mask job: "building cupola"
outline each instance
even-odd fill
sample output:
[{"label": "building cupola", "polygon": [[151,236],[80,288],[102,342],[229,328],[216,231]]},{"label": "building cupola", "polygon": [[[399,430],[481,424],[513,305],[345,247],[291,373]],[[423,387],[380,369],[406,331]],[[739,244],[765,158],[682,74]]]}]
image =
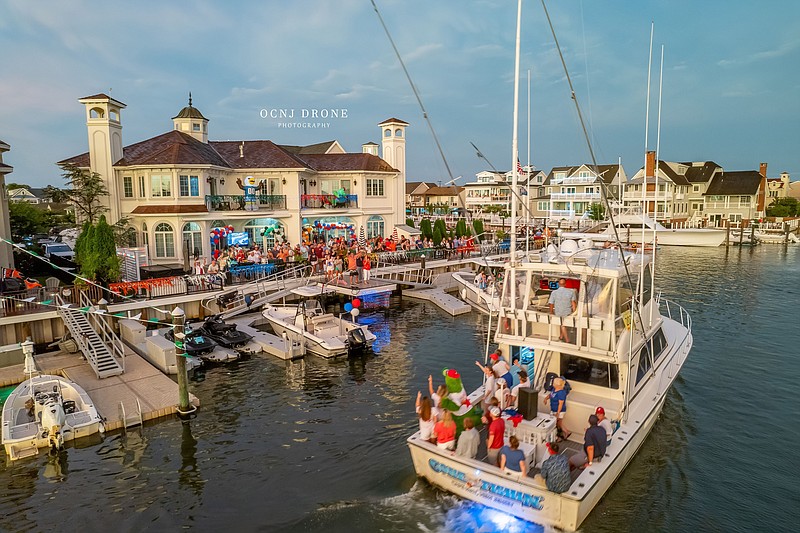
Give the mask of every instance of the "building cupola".
[{"label": "building cupola", "polygon": [[189,95],[188,106],[184,107],[173,119],[174,129],[188,134],[204,143],[208,143],[208,136],[207,127],[208,121],[197,108],[194,108],[192,104],[192,96],[190,91]]}]

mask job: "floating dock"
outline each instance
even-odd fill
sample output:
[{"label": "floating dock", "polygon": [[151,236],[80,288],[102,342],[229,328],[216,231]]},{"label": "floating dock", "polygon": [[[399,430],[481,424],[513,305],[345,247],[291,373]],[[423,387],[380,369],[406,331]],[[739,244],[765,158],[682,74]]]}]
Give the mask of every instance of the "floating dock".
[{"label": "floating dock", "polygon": [[430,301],[453,316],[457,316],[471,312],[471,306],[459,299],[444,292],[443,288],[432,288],[434,289],[412,290],[403,291],[403,295],[408,297]]}]

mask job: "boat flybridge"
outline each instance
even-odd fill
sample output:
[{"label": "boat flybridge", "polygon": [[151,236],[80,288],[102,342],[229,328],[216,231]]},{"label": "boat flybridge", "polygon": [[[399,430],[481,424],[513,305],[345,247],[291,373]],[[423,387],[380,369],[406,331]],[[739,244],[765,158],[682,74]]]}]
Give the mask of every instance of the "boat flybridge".
[{"label": "boat flybridge", "polygon": [[[475,459],[456,456],[413,434],[408,441],[417,474],[447,491],[529,521],[566,530],[576,530],[629,463],[654,425],[671,385],[685,361],[692,345],[691,319],[684,309],[653,292],[651,255],[614,248],[596,248],[564,240],[559,251],[552,246],[505,267],[501,300],[498,310],[495,340],[510,365],[512,357],[530,361],[528,373],[535,393],[528,405],[518,408],[524,419],[506,412],[506,439],[515,434],[529,464],[528,475],[512,474],[486,462],[485,445]],[[570,488],[562,493],[552,492],[534,477],[549,454],[546,444],[556,439],[556,423],[546,402],[545,382],[554,376],[563,376],[571,386],[563,426],[572,433],[560,446],[560,452],[570,456],[581,453],[589,416],[602,406],[607,418],[617,423],[605,455],[586,468],[573,470]],[[575,311],[567,316],[556,316],[549,310],[548,299],[562,277],[578,299]],[[479,405],[484,392],[481,386],[469,396],[473,405]]]}]

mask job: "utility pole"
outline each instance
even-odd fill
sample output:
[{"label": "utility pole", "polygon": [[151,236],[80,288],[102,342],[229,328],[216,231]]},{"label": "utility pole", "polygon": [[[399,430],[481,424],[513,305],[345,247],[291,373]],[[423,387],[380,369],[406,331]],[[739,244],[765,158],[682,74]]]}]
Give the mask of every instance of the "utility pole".
[{"label": "utility pole", "polygon": [[176,353],[177,376],[179,393],[179,403],[177,409],[179,416],[185,416],[190,414],[197,409],[189,404],[188,381],[188,377],[186,368],[185,349],[184,345],[185,341],[184,325],[185,321],[185,313],[179,306],[172,310],[173,327],[174,329],[173,333],[175,341]]}]

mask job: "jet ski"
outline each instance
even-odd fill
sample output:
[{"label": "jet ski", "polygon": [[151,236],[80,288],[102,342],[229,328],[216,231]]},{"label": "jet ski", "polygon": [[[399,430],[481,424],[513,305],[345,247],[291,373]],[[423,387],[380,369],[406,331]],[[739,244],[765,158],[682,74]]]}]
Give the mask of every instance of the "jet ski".
[{"label": "jet ski", "polygon": [[[187,354],[191,356],[201,357],[213,351],[218,345],[210,338],[204,335],[187,324],[184,328],[184,349]],[[173,329],[168,329],[164,335],[165,338],[174,342],[174,333]]]},{"label": "jet ski", "polygon": [[249,343],[253,337],[246,333],[238,330],[236,324],[228,324],[218,315],[214,315],[207,318],[197,332],[203,336],[212,340],[220,346],[227,348],[240,349]]}]

